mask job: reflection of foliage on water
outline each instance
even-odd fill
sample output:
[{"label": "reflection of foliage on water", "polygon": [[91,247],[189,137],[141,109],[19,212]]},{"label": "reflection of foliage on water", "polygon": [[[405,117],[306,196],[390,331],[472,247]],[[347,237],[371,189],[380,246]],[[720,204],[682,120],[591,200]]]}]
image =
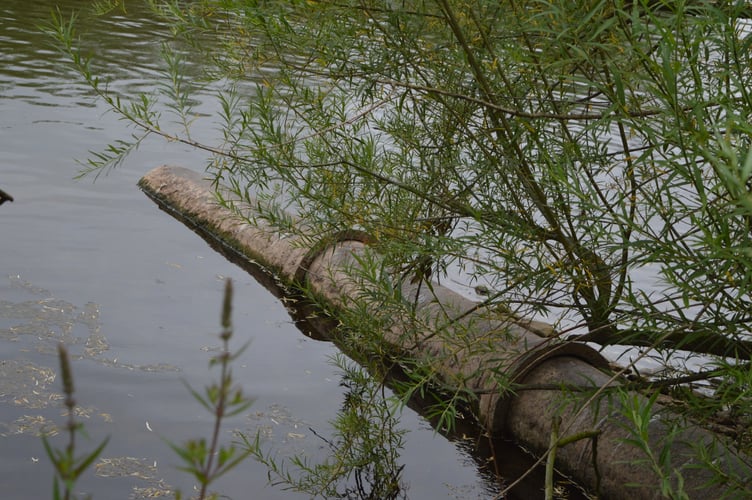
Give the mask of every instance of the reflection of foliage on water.
[{"label": "reflection of foliage on water", "polygon": [[395,405],[385,396],[383,384],[378,383],[364,370],[340,355],[334,361],[343,372],[341,385],[347,389],[342,407],[332,423],[334,433],[330,439],[314,432],[326,445],[330,454],[322,463],[314,463],[306,456],[299,454],[289,459],[289,464],[275,459],[271,454],[264,454],[260,449],[261,430],[257,433],[255,442],[245,441],[256,457],[269,468],[273,484],[309,494],[313,497],[356,499],[389,499],[406,498],[401,476],[404,466],[399,463],[405,430],[397,428],[399,415],[395,415]]},{"label": "reflection of foliage on water", "polygon": [[29,362],[20,362],[12,360],[1,360],[0,365],[0,400],[10,402],[17,406],[22,406],[28,408],[40,408],[47,407],[51,402],[55,403],[62,399],[62,395],[45,390],[55,379],[55,373],[51,368],[41,367]]},{"label": "reflection of foliage on water", "polygon": [[[146,371],[176,371],[177,367],[166,364],[141,365],[118,362],[117,358],[110,359],[104,356],[111,348],[102,331],[98,304],[89,301],[81,309],[70,302],[55,297],[50,291],[32,284],[18,276],[9,276],[11,288],[33,297],[18,301],[0,300],[0,340],[19,345],[17,351],[56,356],[57,345],[62,342],[74,350],[72,358],[91,360],[105,366]],[[57,407],[65,396],[51,387],[57,379],[56,370],[24,359],[0,359],[0,403],[38,412]],[[169,497],[173,495],[172,489],[156,476],[156,465],[151,460],[128,457],[101,458],[94,468],[95,474],[101,477],[122,477],[135,478],[145,481],[145,485],[133,486],[130,499]],[[0,438],[23,435],[52,437],[60,434],[61,428],[47,415],[32,413],[21,415],[11,421],[0,421]],[[88,420],[95,417],[106,423],[112,422],[112,416],[93,407],[76,405],[73,410],[75,417],[80,420]]]},{"label": "reflection of foliage on water", "polygon": [[306,434],[303,430],[308,428],[305,422],[293,416],[288,409],[281,405],[275,403],[269,406],[266,411],[256,411],[252,412],[248,415],[248,419],[251,423],[251,427],[244,431],[238,431],[239,433],[249,435],[258,435],[261,439],[273,441],[276,445],[280,446],[289,445],[290,449],[285,450],[294,453],[302,451],[302,446],[305,442]]},{"label": "reflection of foliage on water", "polygon": [[[21,320],[21,322],[0,330],[0,338],[16,342],[27,336],[33,340],[35,351],[53,354],[56,343],[62,341],[69,345],[85,343],[85,355],[95,357],[110,348],[101,333],[98,320],[98,306],[90,302],[85,305],[83,311],[77,312],[77,307],[66,301],[53,297],[50,292],[25,281],[18,276],[10,276],[11,286],[40,297],[34,299],[18,302],[0,301],[0,320]],[[89,334],[84,340],[74,334],[78,326],[86,328]]]},{"label": "reflection of foliage on water", "polygon": [[157,469],[156,462],[151,463],[148,459],[129,457],[114,457],[112,458],[101,458],[94,468],[96,475],[100,477],[113,478],[123,477],[134,478],[147,482],[147,486],[138,487],[134,486],[130,498],[134,499],[161,498],[174,497],[174,492],[171,486],[167,484],[157,476]]},{"label": "reflection of foliage on water", "polygon": [[16,302],[0,300],[0,321],[10,326],[0,328],[0,339],[15,342],[26,340],[32,344],[28,348],[42,354],[54,355],[57,344],[62,342],[71,349],[71,358],[93,360],[105,365],[131,370],[154,371],[179,371],[176,366],[164,363],[142,365],[119,362],[116,358],[108,358],[103,355],[110,350],[110,346],[101,329],[99,306],[93,302],[87,302],[82,309],[67,301],[54,297],[50,291],[32,284],[17,276],[9,276],[11,287],[35,296],[33,299]]},{"label": "reflection of foliage on water", "polygon": [[[9,403],[17,407],[38,410],[57,405],[63,399],[63,395],[48,388],[54,382],[56,377],[55,372],[51,368],[39,366],[28,361],[0,360],[0,402]],[[22,415],[10,423],[0,422],[0,436],[5,437],[18,434],[41,435],[56,435],[58,430],[55,424],[42,415]],[[76,416],[87,419],[98,412],[93,408],[78,406],[76,410]],[[111,421],[111,415],[99,412],[98,416],[106,422]]]},{"label": "reflection of foliage on water", "polygon": [[[176,371],[176,367],[167,364],[141,365],[123,363],[103,356],[111,348],[102,332],[98,305],[90,301],[80,309],[70,302],[54,297],[50,291],[32,284],[18,276],[9,276],[11,287],[37,297],[16,302],[0,300],[0,340],[24,344],[18,350],[54,355],[58,343],[62,342],[79,352],[71,358],[93,360],[105,365],[133,370],[154,371]],[[43,409],[59,403],[63,398],[62,394],[47,388],[56,380],[55,370],[26,360],[6,359],[0,361],[0,401],[28,409]],[[58,430],[41,415],[24,415],[10,423],[0,422],[0,436],[23,434],[39,435],[43,432],[48,435],[56,434]],[[77,406],[77,417],[88,419],[98,411],[94,408]],[[109,414],[99,412],[98,416],[105,422],[112,421]],[[85,335],[78,334],[83,327]]]},{"label": "reflection of foliage on water", "polygon": [[7,437],[11,435],[26,434],[30,434],[38,437],[44,435],[50,436],[58,434],[58,429],[56,425],[52,420],[48,419],[41,415],[23,415],[11,423],[7,424],[4,423],[0,424],[1,429],[0,436]]}]

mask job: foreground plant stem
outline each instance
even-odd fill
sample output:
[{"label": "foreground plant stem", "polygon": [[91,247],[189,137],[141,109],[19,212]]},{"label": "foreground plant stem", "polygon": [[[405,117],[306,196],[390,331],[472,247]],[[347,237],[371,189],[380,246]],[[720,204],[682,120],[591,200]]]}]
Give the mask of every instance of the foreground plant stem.
[{"label": "foreground plant stem", "polygon": [[[67,350],[64,344],[60,343],[58,347],[58,354],[60,363],[63,392],[65,396],[64,404],[69,418],[65,426],[68,434],[68,442],[64,449],[53,448],[46,436],[42,436],[43,444],[47,455],[56,470],[53,485],[53,498],[57,500],[61,499],[70,500],[76,498],[73,492],[75,485],[80,477],[99,456],[109,440],[109,437],[104,440],[89,454],[77,459],[75,455],[76,451],[76,434],[83,431],[83,425],[75,420],[74,412],[75,406],[73,377]],[[61,497],[60,482],[64,488]]]}]

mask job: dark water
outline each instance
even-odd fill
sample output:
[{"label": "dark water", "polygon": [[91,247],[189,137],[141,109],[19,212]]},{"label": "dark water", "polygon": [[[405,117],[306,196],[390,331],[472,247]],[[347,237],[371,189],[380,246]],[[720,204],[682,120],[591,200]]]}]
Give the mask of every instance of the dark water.
[{"label": "dark water", "polygon": [[[301,335],[281,303],[249,276],[210,249],[200,238],[160,211],[136,187],[137,179],[150,169],[166,162],[202,170],[203,154],[158,141],[147,142],[119,169],[93,183],[91,178],[73,180],[80,167],[75,160],[128,133],[126,126],[91,96],[39,29],[56,5],[66,15],[91,3],[83,0],[1,0],[0,5],[0,187],[16,198],[0,208],[0,490],[4,499],[50,498],[52,473],[36,432],[62,422],[54,349],[60,339],[66,341],[74,355],[78,402],[84,409],[83,420],[92,440],[81,444],[87,450],[106,435],[112,438],[95,470],[81,482],[81,490],[100,498],[152,498],[175,486],[190,494],[191,479],[174,469],[177,462],[162,438],[176,441],[208,435],[210,419],[190,397],[181,380],[200,386],[210,379],[207,363],[216,339],[224,277],[236,280],[235,317],[237,345],[251,339],[252,345],[235,366],[235,376],[256,400],[249,413],[232,421],[231,427],[268,433],[268,444],[284,454],[303,453],[315,461],[325,458],[325,447],[309,428],[324,436],[343,401],[339,371],[328,363],[336,348]],[[80,23],[86,50],[97,55],[97,68],[112,78],[112,88],[125,95],[153,89],[160,65],[159,46],[170,38],[168,30],[136,2],[127,2],[128,10],[93,19],[82,14]],[[492,498],[499,487],[480,470],[472,444],[452,442],[434,433],[427,421],[409,409],[404,411],[401,424],[410,431],[401,457],[409,499]],[[219,482],[218,490],[232,498],[290,499],[307,497],[267,485],[267,470],[251,460]],[[214,104],[207,98],[197,110],[211,116]],[[217,132],[209,125],[199,131],[210,137]]]}]

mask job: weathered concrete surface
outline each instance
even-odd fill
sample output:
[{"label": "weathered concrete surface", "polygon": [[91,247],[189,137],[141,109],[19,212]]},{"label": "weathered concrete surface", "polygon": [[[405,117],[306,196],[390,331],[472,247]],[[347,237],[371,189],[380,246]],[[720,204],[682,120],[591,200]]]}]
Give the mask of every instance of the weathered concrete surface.
[{"label": "weathered concrete surface", "polygon": [[[657,476],[650,466],[643,464],[646,455],[624,441],[631,436],[621,423],[618,407],[602,398],[588,404],[586,392],[569,392],[558,390],[524,390],[511,397],[501,397],[496,382],[500,376],[527,384],[587,386],[595,389],[613,381],[605,370],[606,362],[597,352],[582,344],[561,342],[541,337],[518,320],[502,319],[479,308],[477,304],[437,284],[429,294],[427,287],[405,284],[400,293],[415,303],[414,314],[384,317],[377,297],[366,301],[368,313],[383,322],[383,342],[392,351],[396,350],[431,367],[437,384],[450,388],[461,387],[474,392],[480,401],[475,410],[480,423],[492,434],[509,433],[531,451],[546,453],[554,415],[561,414],[561,437],[584,431],[599,431],[597,461],[603,498],[660,498]],[[304,285],[336,309],[343,311],[358,301],[362,306],[369,284],[358,278],[359,261],[379,258],[369,250],[364,236],[354,231],[345,231],[316,244],[305,244],[311,239],[280,234],[261,219],[250,225],[216,201],[212,185],[198,174],[184,168],[164,166],[149,172],[139,183],[140,187],[165,210],[191,226],[204,237],[234,254],[256,262],[274,274],[281,283]],[[558,466],[590,489],[595,487],[596,477],[592,463],[591,440],[582,440],[557,450]],[[710,445],[715,437],[699,428],[676,436],[672,450],[670,470],[681,470],[695,455],[686,443]],[[651,439],[657,444],[668,431],[658,415],[667,410],[655,404],[650,426]],[[709,478],[702,470],[684,470],[685,487],[690,491],[699,489]],[[721,456],[721,465],[744,471],[738,463],[729,466]],[[244,207],[243,212],[253,220],[253,207]],[[444,331],[442,335],[431,334],[438,329]]]}]

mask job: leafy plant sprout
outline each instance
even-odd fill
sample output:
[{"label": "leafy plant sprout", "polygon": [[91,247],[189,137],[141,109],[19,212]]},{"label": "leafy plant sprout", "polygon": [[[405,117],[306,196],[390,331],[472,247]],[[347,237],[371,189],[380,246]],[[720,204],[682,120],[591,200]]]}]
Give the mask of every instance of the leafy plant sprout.
[{"label": "leafy plant sprout", "polygon": [[[202,438],[189,440],[182,444],[168,443],[184,464],[178,468],[191,474],[198,483],[199,488],[198,499],[217,498],[217,495],[209,492],[209,487],[225,474],[239,465],[252,451],[240,448],[233,443],[226,445],[220,444],[220,430],[224,419],[243,413],[252,405],[253,401],[244,395],[241,388],[236,387],[232,376],[231,363],[247,349],[247,344],[234,353],[229,350],[229,342],[233,334],[231,314],[233,289],[232,280],[226,280],[221,318],[222,329],[219,335],[222,345],[221,353],[210,360],[210,367],[218,366],[220,371],[219,381],[207,386],[202,393],[187,385],[189,392],[214,418],[213,428],[209,440]],[[178,491],[175,497],[179,500],[183,496]]]}]

